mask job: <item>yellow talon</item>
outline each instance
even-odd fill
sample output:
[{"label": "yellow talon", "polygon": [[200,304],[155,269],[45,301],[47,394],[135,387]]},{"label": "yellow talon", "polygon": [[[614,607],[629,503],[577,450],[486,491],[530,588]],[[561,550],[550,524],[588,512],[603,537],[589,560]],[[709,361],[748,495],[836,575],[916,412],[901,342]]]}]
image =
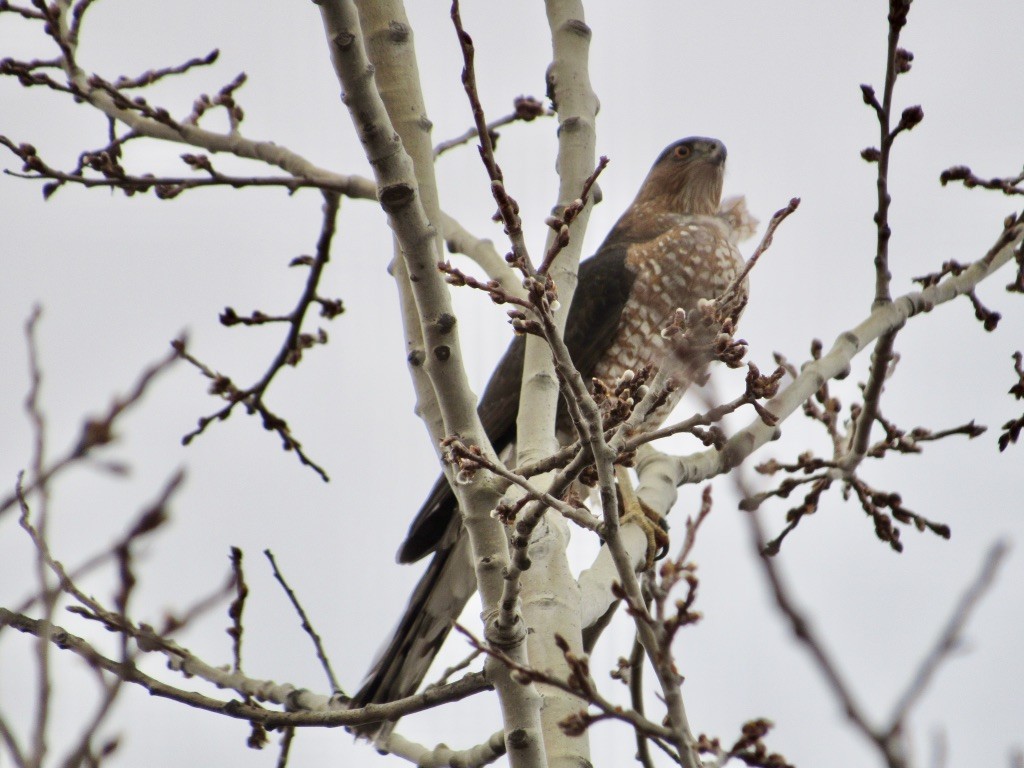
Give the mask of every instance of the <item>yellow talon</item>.
[{"label": "yellow talon", "polygon": [[620,504],[620,526],[629,523],[637,524],[644,532],[648,543],[644,570],[651,568],[656,560],[661,558],[667,553],[669,542],[666,522],[662,516],[637,497],[633,487],[628,468],[618,465],[615,468]]}]

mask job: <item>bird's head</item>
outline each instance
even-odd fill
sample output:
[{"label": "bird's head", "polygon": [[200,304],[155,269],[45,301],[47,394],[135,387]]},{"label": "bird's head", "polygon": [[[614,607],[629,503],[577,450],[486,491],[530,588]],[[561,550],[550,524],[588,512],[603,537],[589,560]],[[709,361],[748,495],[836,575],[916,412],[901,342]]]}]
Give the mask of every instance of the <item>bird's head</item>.
[{"label": "bird's head", "polygon": [[727,152],[723,143],[716,139],[704,137],[690,137],[675,142],[667,147],[659,156],[652,167],[634,203],[642,203],[674,213],[711,215],[716,213],[720,205]]}]

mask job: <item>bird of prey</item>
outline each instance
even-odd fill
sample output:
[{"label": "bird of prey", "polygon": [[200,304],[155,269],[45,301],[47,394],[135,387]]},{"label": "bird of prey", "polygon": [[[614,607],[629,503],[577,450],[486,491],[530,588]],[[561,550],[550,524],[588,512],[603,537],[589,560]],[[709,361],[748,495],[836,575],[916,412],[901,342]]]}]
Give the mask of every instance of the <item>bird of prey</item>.
[{"label": "bird of prey", "polygon": [[[659,333],[672,319],[677,308],[692,312],[702,300],[716,299],[733,283],[744,267],[728,223],[718,215],[727,149],[719,140],[693,136],[670,144],[657,158],[635,198],[594,255],[580,264],[578,284],[568,314],[564,338],[574,363],[586,381],[597,379],[612,383],[628,370],[660,365],[667,342]],[[415,693],[447,634],[476,587],[468,543],[453,492],[442,475],[418,513],[398,554],[398,562],[411,563],[433,552],[433,558],[413,594],[393,636],[352,701],[352,706],[388,702]],[[514,445],[526,338],[517,336],[503,356],[483,393],[478,410],[485,432],[498,453]],[[681,385],[655,415],[655,421],[663,420],[686,388]],[[745,301],[747,287],[743,284],[735,320]],[[381,725],[360,728],[363,735],[374,735]]]}]

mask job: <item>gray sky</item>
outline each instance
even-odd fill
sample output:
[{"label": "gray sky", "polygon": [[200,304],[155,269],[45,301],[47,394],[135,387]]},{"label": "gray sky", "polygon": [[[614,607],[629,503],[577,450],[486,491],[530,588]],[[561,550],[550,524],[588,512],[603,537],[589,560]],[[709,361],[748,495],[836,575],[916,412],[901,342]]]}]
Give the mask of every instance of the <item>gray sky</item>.
[{"label": "gray sky", "polygon": [[[370,202],[343,201],[337,243],[321,289],[344,300],[348,312],[326,327],[332,341],[280,376],[267,399],[333,479],[326,485],[241,412],[182,449],[179,437],[219,406],[196,371],[181,364],[121,424],[121,440],[103,455],[132,465],[132,475],[119,481],[81,467],[61,479],[53,496],[53,547],[70,564],[109,543],[178,466],[189,473],[168,527],[144,549],[134,615],[152,622],[220,584],[232,544],[245,549],[250,583],[245,658],[249,675],[327,690],[311,649],[259,555],[270,546],[313,617],[345,687],[354,688],[401,609],[419,569],[394,565],[393,552],[438,470],[424,430],[414,418],[393,286],[385,271],[392,243],[382,215]],[[664,145],[691,133],[719,137],[730,148],[725,194],[743,194],[762,222],[795,195],[804,200],[752,277],[752,300],[740,327],[752,360],[767,370],[776,349],[799,365],[815,336],[826,343],[867,316],[872,294],[874,170],[858,153],[878,141],[874,114],[860,101],[859,83],[883,83],[885,3],[742,3],[594,3],[586,12],[593,30],[592,79],[599,97],[598,152],[611,158],[583,252],[592,253]],[[256,380],[278,347],[281,329],[223,329],[216,320],[220,309],[288,311],[306,275],[286,263],[316,246],[321,198],[315,193],[195,191],[173,202],[65,188],[45,205],[35,183],[0,178],[0,352],[0,474],[9,488],[31,453],[22,403],[28,385],[22,324],[36,301],[46,307],[39,333],[51,451],[73,443],[83,415],[98,412],[184,329],[195,355],[241,384]],[[952,526],[952,541],[904,530],[902,556],[877,541],[862,510],[833,494],[785,545],[781,565],[868,712],[882,722],[994,539],[1024,537],[1019,490],[1022,445],[997,453],[998,426],[1021,412],[1005,392],[1014,381],[1010,354],[1024,346],[1022,301],[1003,292],[1009,270],[982,285],[980,297],[1004,315],[998,331],[986,335],[964,299],[913,320],[896,342],[902,360],[881,407],[901,427],[947,428],[975,418],[991,430],[975,441],[956,438],[863,470],[877,488],[901,492],[907,507]],[[1024,6],[1012,0],[972,3],[915,3],[901,43],[915,54],[913,70],[897,84],[896,106],[924,105],[925,121],[896,144],[891,175],[894,292],[948,260],[971,261],[988,250],[1015,201],[994,192],[938,186],[939,172],[962,162],[984,177],[1016,174],[1024,157],[1024,110],[1017,55]],[[199,92],[213,92],[243,69],[251,78],[240,94],[248,137],[273,140],[332,170],[369,175],[328,62],[317,10],[310,3],[158,3],[105,0],[90,10],[79,59],[109,79],[222,49],[217,67],[170,81],[148,97],[183,115]],[[677,640],[693,728],[731,740],[745,720],[766,715],[778,724],[767,743],[799,766],[877,765],[769,604],[727,479],[714,482],[717,505],[696,546],[704,621]],[[951,765],[1005,765],[1011,746],[1024,747],[1022,565],[1018,546],[968,628],[964,648],[943,670],[913,716],[915,754],[926,765],[934,734],[946,733]],[[246,727],[128,691],[118,707],[122,765],[275,764],[276,750],[244,751]],[[505,114],[518,94],[542,96],[550,49],[542,4],[467,4],[462,15],[477,44],[478,77],[489,118]],[[53,164],[70,168],[80,150],[105,144],[103,119],[48,92],[22,90],[10,79],[0,82],[0,134],[31,143]],[[445,3],[409,3],[435,141],[461,133],[472,122],[458,79],[461,62]],[[505,129],[497,150],[511,193],[521,202],[530,245],[538,253],[554,199],[554,120]],[[473,232],[502,244],[476,151],[467,146],[437,164],[443,206]],[[455,294],[470,379],[481,387],[510,336],[502,311],[464,289]],[[447,711],[407,718],[400,729],[412,739],[468,747],[498,728],[496,709],[478,698]],[[33,679],[28,642],[6,632],[0,639],[0,712],[23,724]],[[26,593],[32,555],[11,515],[0,520],[0,604],[11,605]],[[337,730],[299,733],[291,765],[378,758]],[[794,417],[756,459],[793,460],[809,443],[825,451],[826,435]],[[213,664],[231,658],[223,611],[188,630],[181,641]],[[0,56],[52,56],[38,29],[0,15]],[[138,143],[127,157],[133,170],[179,175],[183,147]],[[58,715],[78,725],[73,712],[92,684],[75,662],[60,665]],[[631,758],[632,734],[606,723],[590,734],[597,765]],[[622,623],[600,644],[592,665],[599,676],[629,647],[629,627]],[[869,362],[862,353],[849,379],[834,390],[848,405]],[[673,524],[695,511],[699,488],[683,489]],[[579,534],[573,545],[576,567],[584,567],[593,546]],[[763,507],[775,531],[789,504]],[[95,578],[87,588],[106,598],[110,578]],[[217,157],[222,171],[255,167]],[[698,447],[681,439],[664,449],[682,453]],[[737,378],[719,375],[724,392]]]}]

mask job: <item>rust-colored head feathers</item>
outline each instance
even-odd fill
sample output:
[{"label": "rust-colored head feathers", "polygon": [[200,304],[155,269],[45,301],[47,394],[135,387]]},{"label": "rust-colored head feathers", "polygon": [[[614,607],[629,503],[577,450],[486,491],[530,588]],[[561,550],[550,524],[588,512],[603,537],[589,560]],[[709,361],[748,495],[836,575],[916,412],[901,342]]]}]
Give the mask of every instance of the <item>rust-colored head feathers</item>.
[{"label": "rust-colored head feathers", "polygon": [[712,215],[718,211],[721,199],[725,162],[727,153],[724,144],[716,139],[703,137],[691,137],[673,143],[662,152],[650,170],[634,202],[633,207],[640,206],[649,213],[699,214]]},{"label": "rust-colored head feathers", "polygon": [[726,154],[726,146],[716,139],[703,137],[691,137],[672,143],[661,153],[649,172],[633,202],[620,218],[606,240],[605,245],[627,242],[642,242],[654,237],[672,225],[664,219],[681,215],[713,215],[717,213],[721,202]]}]

